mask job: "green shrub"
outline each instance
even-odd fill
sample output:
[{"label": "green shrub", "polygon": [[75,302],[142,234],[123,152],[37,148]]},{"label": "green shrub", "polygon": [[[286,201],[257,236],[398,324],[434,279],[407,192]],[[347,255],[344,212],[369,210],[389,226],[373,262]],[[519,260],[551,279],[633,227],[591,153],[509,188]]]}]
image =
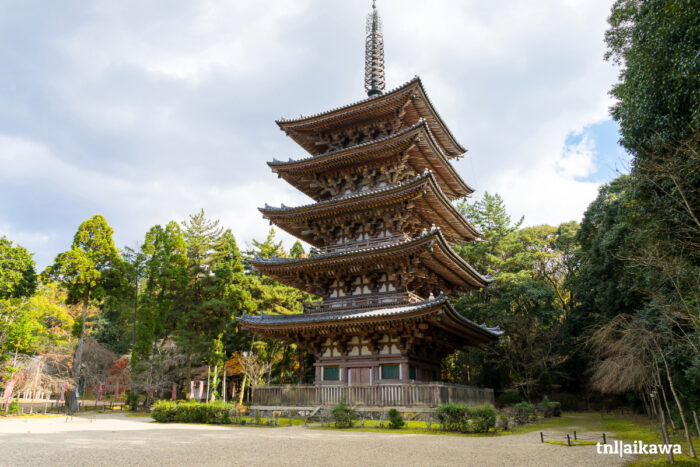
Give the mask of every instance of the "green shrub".
[{"label": "green shrub", "polygon": [[445,404],[438,407],[437,413],[439,422],[441,423],[443,429],[447,431],[460,432],[468,432],[468,419],[465,410],[468,406],[464,406],[452,404]]},{"label": "green shrub", "polygon": [[473,407],[469,409],[469,415],[472,422],[471,430],[475,433],[486,433],[496,426],[496,412],[494,408],[488,405],[484,405],[483,407]]},{"label": "green shrub", "polygon": [[7,414],[12,415],[16,415],[20,414],[21,410],[19,404],[16,400],[14,400],[9,403],[7,411]]},{"label": "green shrub", "polygon": [[331,409],[331,416],[335,423],[335,427],[340,428],[348,428],[353,426],[356,415],[354,410],[346,405],[345,400],[342,398],[338,405],[337,405]]},{"label": "green shrub", "polygon": [[238,418],[235,405],[219,402],[210,403],[194,402],[182,402],[158,401],[152,406],[151,415],[157,422],[164,423],[178,422],[185,423],[231,424],[236,422]]},{"label": "green shrub", "polygon": [[544,395],[542,402],[538,403],[538,408],[541,412],[543,417],[548,418],[553,417],[557,417],[561,416],[561,405],[559,402],[549,401],[548,397]]},{"label": "green shrub", "polygon": [[465,433],[485,433],[496,427],[496,412],[493,407],[486,405],[482,407],[473,407],[462,405],[446,404],[438,407],[438,418],[444,430]]},{"label": "green shrub", "polygon": [[401,428],[406,424],[401,414],[395,409],[391,409],[388,411],[389,421],[389,428],[394,429],[399,429]]},{"label": "green shrub", "polygon": [[537,416],[535,410],[535,406],[526,402],[521,402],[514,405],[513,410],[514,419],[517,424],[523,424],[531,422],[536,420]]}]

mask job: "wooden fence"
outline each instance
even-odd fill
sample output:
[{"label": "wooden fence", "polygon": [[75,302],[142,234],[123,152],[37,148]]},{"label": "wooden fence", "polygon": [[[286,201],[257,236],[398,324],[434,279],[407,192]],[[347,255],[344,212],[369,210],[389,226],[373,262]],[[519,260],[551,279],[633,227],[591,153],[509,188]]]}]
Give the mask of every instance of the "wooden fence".
[{"label": "wooden fence", "polygon": [[443,383],[404,384],[390,384],[370,386],[322,386],[282,385],[258,386],[253,388],[252,397],[252,405],[275,406],[330,406],[338,404],[342,400],[353,406],[360,405],[380,407],[389,406],[409,407],[413,406],[434,407],[447,403],[464,404],[476,406],[494,403],[494,397],[493,390],[489,388],[481,388]]}]

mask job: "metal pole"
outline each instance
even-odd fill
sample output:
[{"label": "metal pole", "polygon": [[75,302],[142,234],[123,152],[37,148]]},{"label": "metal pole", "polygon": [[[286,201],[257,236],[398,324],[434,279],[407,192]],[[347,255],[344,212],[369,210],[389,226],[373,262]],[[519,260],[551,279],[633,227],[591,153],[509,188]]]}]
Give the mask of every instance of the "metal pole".
[{"label": "metal pole", "polygon": [[544,443],[544,439],[542,431],[541,433],[540,431],[541,443]]},{"label": "metal pole", "polygon": [[568,446],[571,446],[570,437],[570,436],[567,432],[567,442]]}]

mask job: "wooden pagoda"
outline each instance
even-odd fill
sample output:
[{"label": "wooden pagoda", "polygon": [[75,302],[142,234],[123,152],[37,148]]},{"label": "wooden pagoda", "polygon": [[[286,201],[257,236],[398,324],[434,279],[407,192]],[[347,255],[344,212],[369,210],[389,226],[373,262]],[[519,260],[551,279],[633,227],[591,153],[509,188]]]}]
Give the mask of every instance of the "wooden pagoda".
[{"label": "wooden pagoda", "polygon": [[490,282],[451,250],[454,245],[477,240],[479,234],[454,207],[453,202],[474,192],[453,169],[450,161],[462,156],[466,150],[458,143],[432,105],[418,77],[391,91],[384,93],[383,54],[379,18],[375,9],[368,19],[366,78],[367,99],[313,116],[277,121],[280,128],[311,155],[303,159],[269,162],[272,171],[315,201],[299,207],[261,207],[263,217],[314,247],[308,258],[256,258],[250,262],[254,269],[278,281],[322,297],[323,301],[305,304],[303,314],[282,316],[263,315],[239,318],[243,327],[259,335],[299,345],[315,355],[315,386],[374,386],[438,381],[442,359],[460,347],[494,341],[502,332],[470,321],[455,311],[446,296],[484,287]]}]

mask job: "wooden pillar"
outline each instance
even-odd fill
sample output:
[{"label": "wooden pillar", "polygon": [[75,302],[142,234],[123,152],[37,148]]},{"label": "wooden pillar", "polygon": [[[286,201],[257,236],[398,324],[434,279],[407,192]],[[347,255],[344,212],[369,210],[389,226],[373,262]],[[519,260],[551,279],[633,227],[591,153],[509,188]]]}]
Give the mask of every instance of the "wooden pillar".
[{"label": "wooden pillar", "polygon": [[316,384],[320,384],[322,381],[322,368],[320,364],[316,364],[315,371],[315,382]]},{"label": "wooden pillar", "polygon": [[399,371],[400,381],[403,382],[408,382],[410,381],[409,370],[409,366],[408,362],[401,362],[399,365]]}]

